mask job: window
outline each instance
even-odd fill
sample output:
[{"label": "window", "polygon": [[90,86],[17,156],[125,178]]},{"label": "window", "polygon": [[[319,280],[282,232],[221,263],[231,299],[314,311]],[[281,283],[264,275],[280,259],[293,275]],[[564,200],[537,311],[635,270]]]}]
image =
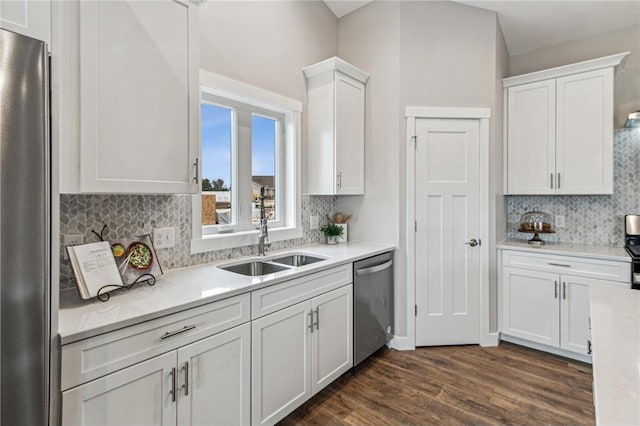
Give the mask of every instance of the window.
[{"label": "window", "polygon": [[193,222],[193,232],[192,253],[253,244],[257,241],[257,226],[260,218],[259,199],[261,186],[267,188],[265,200],[265,213],[269,222],[270,238],[276,240],[300,237],[302,233],[299,217],[299,136],[301,103],[287,98],[213,74],[201,72],[201,160],[202,192],[193,198],[192,210]]}]

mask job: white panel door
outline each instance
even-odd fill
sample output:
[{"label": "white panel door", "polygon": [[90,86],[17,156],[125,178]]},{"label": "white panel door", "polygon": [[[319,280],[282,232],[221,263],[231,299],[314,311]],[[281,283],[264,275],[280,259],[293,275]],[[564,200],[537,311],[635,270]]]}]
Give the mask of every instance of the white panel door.
[{"label": "white panel door", "polygon": [[560,348],[569,350],[583,354],[587,354],[587,342],[591,337],[589,326],[590,309],[589,300],[589,287],[594,283],[599,283],[603,282],[580,277],[561,275],[562,287],[561,304],[560,309],[561,313]]},{"label": "white panel door", "polygon": [[560,304],[560,278],[558,274],[511,268],[503,268],[503,333],[509,335],[556,347],[560,345],[560,314],[559,310]]},{"label": "white panel door", "polygon": [[557,194],[613,194],[613,68],[599,70],[556,79],[557,95],[557,119],[556,152]]},{"label": "white panel door", "polygon": [[311,397],[310,362],[312,316],[311,301],[305,301],[252,321],[252,372],[252,425],[271,425],[276,423],[304,402]]},{"label": "white panel door", "polygon": [[417,228],[415,241],[416,289],[416,301],[418,313],[416,319],[416,346],[479,343],[479,320],[480,252],[479,247],[468,244],[472,239],[479,240],[480,226],[479,220],[480,200],[479,120],[458,119],[416,119],[417,145],[415,159],[415,213]]},{"label": "white panel door", "polygon": [[350,284],[317,297],[312,300],[312,307],[314,314],[314,329],[312,335],[312,361],[311,365],[312,371],[312,394],[316,393],[347,371],[353,366],[353,286]]},{"label": "white panel door", "polygon": [[218,425],[225,426],[250,424],[250,380],[251,362],[250,341],[251,331],[250,324],[246,323],[178,349],[178,377],[180,378],[178,388],[178,425]]},{"label": "white panel door", "polygon": [[172,393],[177,353],[172,351],[66,391],[62,395],[62,424],[66,426],[127,426],[134,425],[157,426],[176,425],[176,402]]},{"label": "white panel door", "polygon": [[508,88],[507,126],[508,194],[554,194],[556,185],[555,178],[555,80],[548,80]]},{"label": "white panel door", "polygon": [[175,0],[161,1],[107,1],[87,0],[80,2],[80,129],[81,153],[80,176],[82,192],[140,193],[181,193],[198,192],[195,166],[199,142],[199,121],[197,4]]},{"label": "white panel door", "polygon": [[340,73],[335,72],[335,132],[336,194],[364,194],[364,143],[365,85]]}]

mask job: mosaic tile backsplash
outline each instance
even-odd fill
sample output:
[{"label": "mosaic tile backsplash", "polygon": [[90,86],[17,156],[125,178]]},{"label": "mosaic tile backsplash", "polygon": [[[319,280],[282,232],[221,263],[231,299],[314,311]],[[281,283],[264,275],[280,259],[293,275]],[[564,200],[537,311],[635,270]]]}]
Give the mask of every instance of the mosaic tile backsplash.
[{"label": "mosaic tile backsplash", "polygon": [[[61,194],[60,199],[60,234],[83,234],[86,243],[99,240],[91,231],[100,232],[104,224],[108,225],[104,239],[114,241],[130,235],[152,234],[153,228],[175,227],[175,247],[155,250],[163,270],[167,270],[255,254],[256,246],[248,246],[190,255],[191,231],[191,195],[89,195]],[[322,242],[323,236],[319,230],[311,230],[309,226],[309,216],[316,215],[323,217],[328,212],[335,212],[336,196],[311,196],[303,195],[301,201],[303,238],[273,242],[270,250],[278,250],[292,248]],[[61,241],[61,254],[60,285],[61,289],[75,287],[73,275],[69,261],[63,258],[64,248]]]},{"label": "mosaic tile backsplash", "polygon": [[540,236],[546,241],[557,241],[593,245],[624,246],[624,225],[623,220],[625,214],[640,214],[640,129],[621,129],[614,132],[614,195],[513,196],[507,196],[508,238],[530,239],[530,235],[516,232],[521,214],[535,209],[554,214],[565,216],[565,227],[556,229],[557,234],[547,234]]}]

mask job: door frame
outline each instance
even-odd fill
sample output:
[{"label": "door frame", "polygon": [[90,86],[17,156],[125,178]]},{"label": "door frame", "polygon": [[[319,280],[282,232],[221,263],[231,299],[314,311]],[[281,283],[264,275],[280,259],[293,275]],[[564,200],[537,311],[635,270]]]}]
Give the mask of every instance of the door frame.
[{"label": "door frame", "polygon": [[406,275],[407,289],[406,293],[407,301],[407,341],[402,349],[415,349],[416,317],[414,312],[416,283],[415,274],[415,189],[415,129],[416,119],[464,119],[475,120],[479,121],[480,168],[480,224],[479,237],[484,243],[479,246],[480,252],[479,260],[481,273],[480,280],[479,314],[480,322],[480,346],[494,346],[498,343],[495,335],[490,334],[490,322],[489,301],[490,297],[489,282],[489,171],[489,120],[491,116],[491,108],[437,107],[422,107],[410,106],[405,108],[405,116],[407,121],[406,186],[407,190],[406,197],[407,201],[406,220]]}]

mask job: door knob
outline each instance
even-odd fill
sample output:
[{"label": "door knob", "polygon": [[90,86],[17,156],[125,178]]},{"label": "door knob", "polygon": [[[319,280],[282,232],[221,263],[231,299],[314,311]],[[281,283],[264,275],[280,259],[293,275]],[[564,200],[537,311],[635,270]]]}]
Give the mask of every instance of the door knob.
[{"label": "door knob", "polygon": [[480,245],[480,243],[479,241],[475,239],[471,239],[470,241],[465,243],[466,244],[471,246],[472,247],[476,247],[474,246]]}]

